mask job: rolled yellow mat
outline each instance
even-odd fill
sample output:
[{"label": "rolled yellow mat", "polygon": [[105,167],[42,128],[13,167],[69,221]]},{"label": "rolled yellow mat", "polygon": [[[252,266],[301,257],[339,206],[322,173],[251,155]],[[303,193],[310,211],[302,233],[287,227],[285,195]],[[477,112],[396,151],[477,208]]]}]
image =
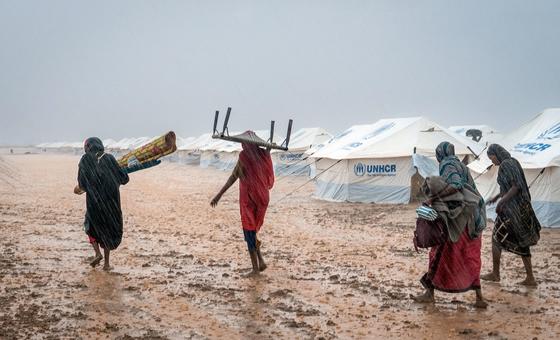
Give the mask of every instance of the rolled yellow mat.
[{"label": "rolled yellow mat", "polygon": [[134,165],[142,164],[146,162],[156,160],[162,157],[170,154],[176,151],[176,136],[174,132],[170,131],[164,135],[130,152],[119,159],[118,162],[120,167],[126,167]]}]

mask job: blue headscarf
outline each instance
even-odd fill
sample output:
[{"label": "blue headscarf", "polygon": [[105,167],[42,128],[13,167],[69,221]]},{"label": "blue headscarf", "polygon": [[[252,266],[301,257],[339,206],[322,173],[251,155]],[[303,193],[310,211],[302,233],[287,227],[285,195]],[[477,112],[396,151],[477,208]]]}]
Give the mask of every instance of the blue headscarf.
[{"label": "blue headscarf", "polygon": [[454,145],[449,142],[445,141],[439,144],[436,149],[436,156],[437,160],[441,163],[444,159],[450,156],[455,156],[455,152]]}]

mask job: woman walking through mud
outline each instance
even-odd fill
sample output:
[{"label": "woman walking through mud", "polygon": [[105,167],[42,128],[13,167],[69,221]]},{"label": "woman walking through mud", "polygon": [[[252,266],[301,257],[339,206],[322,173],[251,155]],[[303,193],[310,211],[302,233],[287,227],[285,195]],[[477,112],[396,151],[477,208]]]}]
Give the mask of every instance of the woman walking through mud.
[{"label": "woman walking through mud", "polygon": [[[239,178],[240,182],[239,187],[239,200],[241,219],[244,237],[247,244],[252,266],[252,270],[249,274],[250,276],[259,274],[260,271],[264,271],[267,267],[260,250],[260,242],[257,238],[257,234],[263,224],[269,201],[269,191],[272,187],[274,183],[274,173],[270,154],[270,150],[265,150],[254,144],[246,143],[242,143],[242,150],[239,155],[239,159],[231,175],[221,190],[211,201],[211,206],[215,207],[223,195],[235,182]],[[253,131],[249,131],[245,134],[255,135]]]},{"label": "woman walking through mud", "polygon": [[493,164],[499,166],[497,181],[501,192],[488,203],[498,202],[496,209],[497,217],[493,231],[492,246],[493,269],[491,273],[482,276],[483,280],[500,282],[500,262],[502,249],[521,256],[526,272],[526,278],[519,284],[530,286],[537,286],[532,269],[530,246],[536,245],[540,237],[540,224],[531,205],[531,196],[522,167],[516,159],[511,157],[510,153],[499,144],[492,144],[488,149],[487,154]]},{"label": "woman walking through mud", "polygon": [[110,251],[117,249],[121,242],[123,233],[123,221],[121,208],[119,187],[129,182],[128,174],[120,168],[115,158],[111,155],[104,152],[104,147],[100,138],[92,137],[86,140],[84,144],[85,153],[79,162],[78,185],[73,191],[77,194],[86,193],[86,203],[87,209],[85,219],[85,229],[96,254],[95,258],[90,264],[94,267],[98,265],[103,258],[99,247],[104,248],[104,270],[110,270]]},{"label": "woman walking through mud", "polygon": [[475,307],[486,308],[487,304],[483,298],[480,283],[481,255],[481,239],[480,235],[485,226],[484,202],[477,190],[473,179],[465,165],[455,155],[453,143],[441,142],[436,149],[436,156],[439,163],[439,169],[440,177],[428,177],[424,185],[424,189],[429,198],[426,203],[436,210],[447,228],[447,240],[442,244],[431,248],[429,255],[429,265],[428,272],[422,277],[421,282],[425,289],[425,293],[412,298],[418,302],[432,304],[435,300],[434,289],[446,292],[457,293],[475,289],[476,297]]}]

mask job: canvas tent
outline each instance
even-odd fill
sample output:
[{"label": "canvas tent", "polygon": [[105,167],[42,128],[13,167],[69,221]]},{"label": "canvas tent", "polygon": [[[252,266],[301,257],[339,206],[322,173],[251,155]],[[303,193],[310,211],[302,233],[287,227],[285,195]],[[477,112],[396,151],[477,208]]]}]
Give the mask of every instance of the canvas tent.
[{"label": "canvas tent", "polygon": [[[237,155],[241,148],[241,144],[224,140],[211,138],[209,142],[204,145],[200,148],[201,153],[200,156],[200,167],[205,168],[212,167],[218,169],[225,170],[231,168],[235,165]],[[236,132],[231,132],[232,135],[239,134]]]},{"label": "canvas tent", "polygon": [[[213,139],[210,143],[201,148],[201,154],[200,163],[201,167],[212,167],[217,169],[226,171],[231,170],[235,167],[242,147],[240,143],[219,139]],[[270,132],[266,130],[258,130],[254,131],[257,136],[266,141],[270,138]],[[274,141],[277,143],[281,142],[278,136],[274,136]],[[235,135],[240,134],[240,132],[230,132],[230,135]]]},{"label": "canvas tent", "polygon": [[374,124],[353,126],[335,137],[311,156],[316,159],[317,174],[315,195],[319,198],[334,201],[389,203],[408,203],[411,199],[411,182],[415,176],[425,176],[437,175],[438,168],[435,159],[435,148],[441,141],[448,141],[454,144],[457,155],[462,156],[471,154],[467,147],[472,143],[460,136],[422,117],[383,119]]},{"label": "canvas tent", "polygon": [[213,140],[210,133],[206,133],[189,141],[185,141],[180,145],[177,146],[177,150],[178,162],[183,164],[194,165],[200,165],[201,147],[203,147]]},{"label": "canvas tent", "polygon": [[176,142],[177,150],[173,153],[165,157],[165,159],[171,161],[171,162],[184,163],[186,163],[182,161],[182,153],[179,152],[183,149],[182,148],[186,147],[196,140],[196,137],[188,137],[184,138],[179,136],[176,137]]},{"label": "canvas tent", "polygon": [[[547,109],[519,128],[507,134],[498,143],[507,149],[520,163],[523,168],[528,184],[533,183],[530,189],[532,198],[532,205],[541,224],[546,227],[560,227],[560,109]],[[482,195],[487,199],[492,197],[499,193],[499,188],[496,181],[498,167],[493,166],[487,170],[492,163],[484,153],[478,160],[468,165],[473,171],[473,177],[479,176],[476,180],[477,186]],[[495,206],[488,206],[488,217],[495,217]]]},{"label": "canvas tent", "polygon": [[314,161],[309,158],[310,154],[307,151],[329,140],[333,136],[323,128],[302,128],[295,132],[290,139],[288,151],[272,150],[272,158],[276,175],[311,175]]}]

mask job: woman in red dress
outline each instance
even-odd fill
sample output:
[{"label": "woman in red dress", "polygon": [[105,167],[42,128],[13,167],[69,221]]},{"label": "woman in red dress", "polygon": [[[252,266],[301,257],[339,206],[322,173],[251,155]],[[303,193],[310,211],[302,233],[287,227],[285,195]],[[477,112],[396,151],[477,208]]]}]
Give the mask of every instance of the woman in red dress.
[{"label": "woman in red dress", "polygon": [[[444,189],[437,193],[433,193],[426,203],[431,204],[436,201],[444,206],[443,210],[461,212],[456,216],[452,214],[439,214],[444,218],[449,235],[446,242],[430,249],[428,272],[422,277],[421,282],[425,289],[425,293],[414,298],[416,302],[431,303],[435,302],[434,289],[451,293],[457,293],[474,290],[476,294],[476,300],[475,307],[486,308],[487,304],[483,299],[480,282],[481,256],[481,232],[486,227],[484,208],[484,202],[477,190],[473,179],[467,167],[455,156],[453,143],[443,142],[436,148],[436,154],[440,167],[439,171],[441,178],[445,183]],[[456,197],[466,197],[466,190],[475,199],[469,208],[465,208],[465,202],[450,200],[457,193],[464,193]]]},{"label": "woman in red dress", "polygon": [[[253,275],[259,274],[260,271],[264,271],[267,267],[260,250],[260,242],[257,238],[257,233],[263,225],[266,212],[269,202],[269,191],[272,187],[274,183],[274,174],[270,152],[271,151],[263,149],[256,145],[247,143],[242,143],[243,150],[240,152],[239,159],[234,170],[226,183],[220,191],[211,201],[211,206],[215,208],[222,196],[235,182],[239,178],[240,182],[239,189],[239,199],[241,219],[244,236],[244,238],[247,243],[252,265],[252,271],[248,274]],[[255,134],[251,130],[247,134]]]}]

